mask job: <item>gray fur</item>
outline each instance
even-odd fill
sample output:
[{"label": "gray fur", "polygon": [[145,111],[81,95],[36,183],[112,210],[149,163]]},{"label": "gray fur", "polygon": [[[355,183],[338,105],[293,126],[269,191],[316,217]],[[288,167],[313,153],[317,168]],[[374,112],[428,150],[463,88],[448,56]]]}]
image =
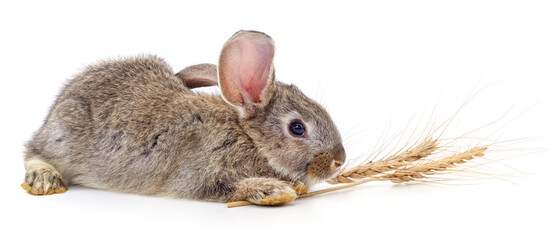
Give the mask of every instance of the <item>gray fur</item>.
[{"label": "gray fur", "polygon": [[[220,97],[196,93],[187,88],[163,60],[152,56],[140,56],[134,58],[106,61],[90,67],[70,81],[60,93],[43,125],[26,145],[25,161],[39,159],[51,165],[60,172],[64,183],[122,192],[219,201],[248,200],[259,202],[258,194],[265,196],[273,192],[247,193],[246,179],[276,179],[291,185],[297,181],[310,185],[324,179],[315,179],[308,176],[307,167],[318,154],[335,151],[338,159],[345,159],[340,137],[334,124],[324,109],[303,94],[296,87],[273,81],[271,98],[268,104],[254,109],[249,116],[242,116]],[[306,123],[314,127],[308,139],[294,138],[287,134],[283,118],[294,113]],[[236,189],[243,180],[243,191]]]}]

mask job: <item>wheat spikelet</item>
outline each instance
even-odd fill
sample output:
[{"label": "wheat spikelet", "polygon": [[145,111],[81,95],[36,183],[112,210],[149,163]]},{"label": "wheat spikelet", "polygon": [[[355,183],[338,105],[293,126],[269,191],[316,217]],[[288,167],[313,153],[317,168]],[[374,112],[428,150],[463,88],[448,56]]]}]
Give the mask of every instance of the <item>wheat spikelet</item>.
[{"label": "wheat spikelet", "polygon": [[485,146],[479,146],[467,150],[463,152],[451,155],[438,160],[430,161],[431,162],[417,164],[403,168],[397,170],[392,173],[388,173],[379,177],[384,180],[388,180],[396,183],[400,183],[412,181],[424,178],[428,175],[441,174],[445,171],[456,166],[456,165],[464,163],[477,157],[483,157],[485,152],[488,148]]},{"label": "wheat spikelet", "polygon": [[327,181],[330,184],[347,183],[355,182],[355,179],[361,179],[385,173],[386,172],[405,167],[416,161],[424,158],[432,154],[439,148],[437,140],[431,138],[427,138],[416,146],[401,153],[393,155],[385,159],[377,161],[371,161],[346,170],[334,178]]}]

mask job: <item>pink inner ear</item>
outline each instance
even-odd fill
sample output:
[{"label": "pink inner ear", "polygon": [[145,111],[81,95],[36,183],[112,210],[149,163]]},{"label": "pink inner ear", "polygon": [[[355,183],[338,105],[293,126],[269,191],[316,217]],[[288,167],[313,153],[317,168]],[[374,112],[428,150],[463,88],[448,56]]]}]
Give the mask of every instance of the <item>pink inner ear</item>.
[{"label": "pink inner ear", "polygon": [[261,102],[260,96],[267,85],[274,52],[273,45],[266,39],[239,39],[237,43],[239,57],[238,68],[235,72],[239,75],[234,77],[237,85],[248,94],[253,102],[257,103]]},{"label": "pink inner ear", "polygon": [[239,31],[228,40],[224,46],[220,55],[218,73],[219,85],[221,89],[222,97],[231,104],[239,107],[251,103],[260,103],[264,101],[263,97],[269,89],[268,85],[274,81],[270,76],[273,70],[272,64],[274,52],[274,44],[272,39],[263,33],[247,31]]}]

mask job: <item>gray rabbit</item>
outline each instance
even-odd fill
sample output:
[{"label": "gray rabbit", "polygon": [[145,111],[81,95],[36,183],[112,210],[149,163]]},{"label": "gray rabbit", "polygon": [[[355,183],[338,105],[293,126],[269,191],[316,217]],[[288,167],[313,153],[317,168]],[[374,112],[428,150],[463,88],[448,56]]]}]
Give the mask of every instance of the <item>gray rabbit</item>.
[{"label": "gray rabbit", "polygon": [[[191,66],[175,75],[170,67],[158,57],[146,56],[102,62],[88,68],[69,82],[60,93],[43,125],[26,145],[24,161],[26,176],[21,186],[31,194],[40,195],[65,192],[70,184],[121,192],[215,201],[230,201],[245,200],[262,205],[277,205],[292,201],[308,187],[334,175],[345,161],[345,152],[337,129],[327,112],[318,104],[307,97],[296,87],[275,81],[273,62],[275,48],[273,40],[266,34],[253,31],[239,31],[224,44],[217,67],[209,64]],[[221,97],[193,92],[190,88],[219,85]]]}]

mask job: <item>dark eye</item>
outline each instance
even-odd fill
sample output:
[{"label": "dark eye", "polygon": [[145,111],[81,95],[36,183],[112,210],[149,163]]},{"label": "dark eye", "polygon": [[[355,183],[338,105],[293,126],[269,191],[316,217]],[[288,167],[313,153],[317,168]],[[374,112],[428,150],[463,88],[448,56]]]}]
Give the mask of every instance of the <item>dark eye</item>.
[{"label": "dark eye", "polygon": [[299,121],[294,121],[289,124],[289,129],[290,133],[294,135],[295,136],[304,137],[305,135],[305,126]]}]

